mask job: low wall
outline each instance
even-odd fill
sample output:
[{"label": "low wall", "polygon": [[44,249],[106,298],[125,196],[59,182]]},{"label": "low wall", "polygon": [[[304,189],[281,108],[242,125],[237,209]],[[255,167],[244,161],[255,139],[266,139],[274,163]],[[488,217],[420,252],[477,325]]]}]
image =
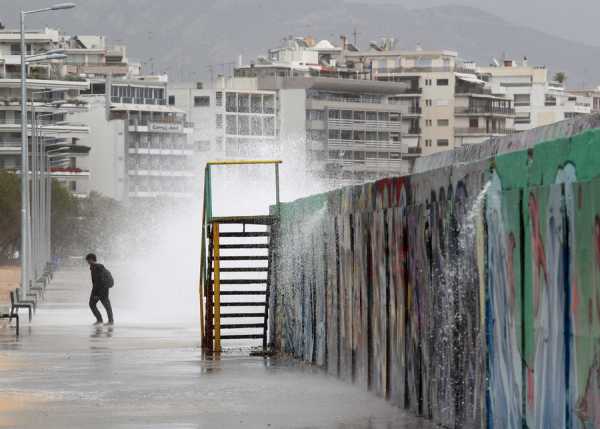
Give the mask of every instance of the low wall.
[{"label": "low wall", "polygon": [[[282,205],[276,234],[270,303],[270,343],[277,350],[324,367],[331,374],[365,387],[395,404],[450,428],[521,428],[524,422],[530,428],[600,428],[600,134],[598,117],[591,117],[521,134],[518,145],[502,138],[468,153],[439,156],[419,162],[417,174],[346,188]],[[540,136],[554,137],[540,143]]]}]

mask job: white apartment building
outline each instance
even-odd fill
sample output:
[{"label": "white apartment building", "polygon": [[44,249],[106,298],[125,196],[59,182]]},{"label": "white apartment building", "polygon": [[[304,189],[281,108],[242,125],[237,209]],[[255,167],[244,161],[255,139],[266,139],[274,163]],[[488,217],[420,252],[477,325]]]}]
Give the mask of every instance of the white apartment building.
[{"label": "white apartment building", "polygon": [[502,88],[493,86],[478,77],[472,64],[466,64],[459,60],[457,52],[451,51],[427,51],[419,49],[415,51],[394,50],[389,43],[384,49],[373,45],[369,51],[353,51],[343,50],[339,61],[344,61],[346,68],[369,74],[369,78],[374,80],[406,83],[409,89],[403,94],[392,98],[406,106],[413,115],[405,117],[414,135],[421,138],[417,153],[425,155],[454,148],[466,144],[477,144],[492,136],[508,134],[514,131],[514,112],[511,99]]},{"label": "white apartment building", "polygon": [[548,69],[541,66],[530,66],[526,59],[521,63],[511,60],[505,60],[500,64],[494,66],[477,68],[478,75],[493,86],[503,88],[508,96],[513,99],[516,112],[515,127],[516,131],[523,131],[571,118],[578,115],[589,114],[592,110],[593,97],[584,93],[567,91],[561,84],[551,81]]},{"label": "white apartment building", "polygon": [[[236,70],[244,77],[220,78],[213,89],[201,89],[191,85],[171,89],[169,102],[187,113],[195,124],[194,139],[198,146],[210,151],[213,157],[240,158],[275,155],[286,150],[296,151],[300,150],[310,172],[327,181],[333,181],[337,184],[355,183],[380,177],[406,173],[418,142],[418,137],[411,138],[409,122],[403,122],[403,114],[410,114],[405,106],[389,99],[387,94],[404,92],[407,85],[391,82],[381,82],[330,77],[312,77],[304,75],[295,75],[279,63],[276,71],[265,65],[252,77],[248,77],[248,70]],[[285,77],[278,76],[279,72],[285,73]]]},{"label": "white apartment building", "polygon": [[570,90],[569,93],[578,96],[585,97],[591,104],[591,113],[600,113],[600,87],[592,89],[576,90]]},{"label": "white apartment building", "polygon": [[232,78],[220,77],[206,89],[201,84],[174,86],[169,93],[169,103],[184,111],[195,124],[194,139],[200,147],[211,151],[212,156],[239,157],[265,156],[300,147],[310,172],[323,179],[338,184],[363,182],[384,176],[403,174],[409,171],[411,161],[419,152],[418,118],[420,113],[419,107],[404,103],[400,96],[411,92],[407,82],[380,82],[369,79],[368,73],[335,66],[340,50],[327,41],[316,42],[310,39],[288,38],[282,47],[270,50],[267,57],[260,57],[250,65],[237,67]]},{"label": "white apartment building", "polygon": [[[79,123],[73,118],[73,114],[86,110],[87,106],[78,99],[81,92],[89,90],[89,82],[82,79],[67,81],[61,61],[51,60],[44,60],[27,65],[28,128],[29,140],[32,132],[31,120],[35,118],[46,151],[52,151],[50,169],[53,178],[64,183],[73,192],[78,194],[81,185],[89,180],[89,171],[79,167],[78,158],[87,156],[89,148],[82,145],[80,140],[89,134],[89,127],[84,123]],[[20,33],[13,30],[1,30],[0,35],[0,168],[16,171],[21,170],[21,124]],[[45,30],[26,33],[26,55],[39,54],[59,46],[60,36],[56,30]]]},{"label": "white apartment building", "polygon": [[[88,122],[93,133],[82,139],[82,143],[91,147],[90,156],[85,160],[91,172],[89,189],[120,201],[132,201],[144,198],[170,197],[175,198],[191,198],[195,188],[194,179],[195,175],[194,150],[191,138],[194,126],[187,121],[185,112],[167,104],[167,81],[158,77],[141,77],[131,80],[94,80],[95,93],[81,96],[90,103],[90,110],[77,116],[83,121]],[[106,93],[99,94],[103,87]]]},{"label": "white apartment building", "polygon": [[256,80],[239,78],[229,79],[219,77],[212,88],[202,88],[202,85],[176,84],[169,88],[168,104],[185,112],[190,121],[194,124],[193,143],[199,152],[210,152],[212,157],[223,158],[234,158],[258,156],[273,156],[280,151],[279,141],[277,107],[278,103],[277,92],[272,90],[257,90]]},{"label": "white apartment building", "polygon": [[88,78],[95,78],[111,76],[113,79],[118,78],[123,78],[140,75],[141,71],[141,67],[139,63],[130,62],[127,57],[127,50],[126,46],[120,45],[115,45],[111,46],[107,45],[106,36],[95,35],[81,36],[64,37],[61,44],[67,57],[64,62],[66,68],[65,72],[70,75]]}]

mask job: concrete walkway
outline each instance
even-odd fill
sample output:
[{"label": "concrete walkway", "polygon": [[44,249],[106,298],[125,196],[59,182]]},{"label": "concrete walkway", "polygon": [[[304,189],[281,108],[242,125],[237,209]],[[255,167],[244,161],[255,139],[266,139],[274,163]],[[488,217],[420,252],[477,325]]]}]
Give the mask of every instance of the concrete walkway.
[{"label": "concrete walkway", "polygon": [[196,327],[188,325],[119,322],[119,304],[115,302],[117,325],[113,328],[91,326],[92,317],[87,308],[89,273],[81,272],[59,272],[48,289],[47,300],[38,311],[31,325],[23,324],[21,338],[14,339],[14,330],[0,328],[0,428],[176,428],[304,428],[371,429],[432,428],[430,424],[414,418],[370,394],[324,374],[319,370],[295,362],[249,357],[247,352],[238,350],[223,354],[219,360],[202,357]]}]

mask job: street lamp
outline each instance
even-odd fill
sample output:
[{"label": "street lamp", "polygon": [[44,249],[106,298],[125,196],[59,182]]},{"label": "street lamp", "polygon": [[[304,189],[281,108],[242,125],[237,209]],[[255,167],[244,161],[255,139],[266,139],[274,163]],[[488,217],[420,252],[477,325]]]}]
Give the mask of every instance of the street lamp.
[{"label": "street lamp", "polygon": [[20,254],[21,260],[21,286],[23,293],[27,293],[29,287],[30,273],[30,263],[27,250],[30,247],[28,243],[30,239],[29,228],[29,217],[30,213],[29,202],[29,158],[27,124],[27,105],[26,82],[26,57],[25,53],[26,49],[25,38],[25,16],[31,14],[50,11],[70,9],[76,6],[72,3],[60,3],[49,7],[40,9],[27,11],[21,10],[20,15],[21,73],[21,134],[22,139],[21,156],[21,246]]}]

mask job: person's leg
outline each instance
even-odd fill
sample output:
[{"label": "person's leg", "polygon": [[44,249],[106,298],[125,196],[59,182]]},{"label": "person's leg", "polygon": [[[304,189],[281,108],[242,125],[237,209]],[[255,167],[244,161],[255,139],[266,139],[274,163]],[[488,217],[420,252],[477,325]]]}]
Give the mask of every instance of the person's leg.
[{"label": "person's leg", "polygon": [[108,322],[112,324],[114,322],[113,317],[112,307],[110,302],[108,292],[106,295],[101,298],[101,302],[107,312]]},{"label": "person's leg", "polygon": [[101,314],[97,308],[97,303],[99,299],[97,296],[91,295],[90,298],[89,302],[89,306],[96,319],[98,323],[102,323],[103,319]]}]

